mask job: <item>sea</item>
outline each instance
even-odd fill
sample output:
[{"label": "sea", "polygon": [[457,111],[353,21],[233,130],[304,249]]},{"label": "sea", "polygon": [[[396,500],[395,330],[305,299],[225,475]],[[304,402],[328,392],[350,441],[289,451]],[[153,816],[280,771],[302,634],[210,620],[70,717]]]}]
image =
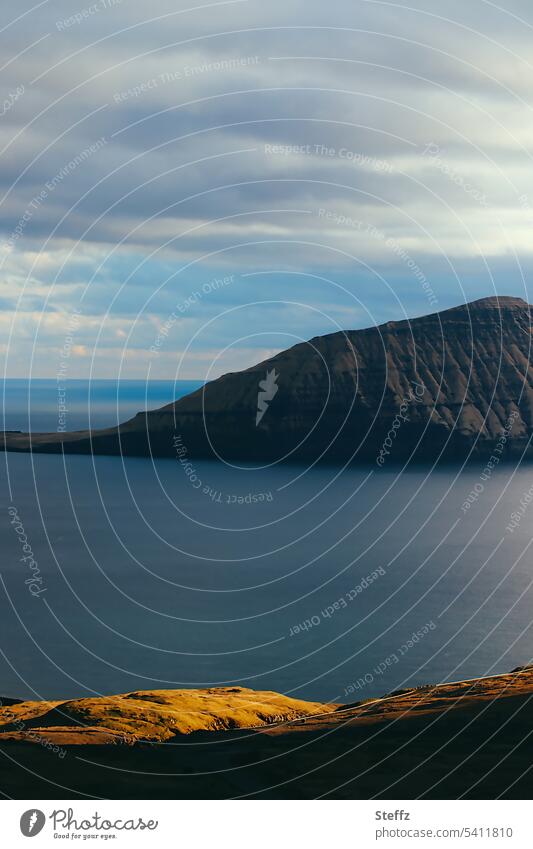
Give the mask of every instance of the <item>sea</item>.
[{"label": "sea", "polygon": [[[0,697],[51,699],[169,688],[235,686],[278,691],[302,699],[351,703],[408,687],[500,673],[530,662],[533,656],[533,478],[530,467],[487,467],[483,460],[466,468],[405,468],[388,463],[383,468],[232,464],[195,460],[187,469],[178,457],[169,459],[10,454],[0,456],[1,611],[0,622]],[[70,430],[111,426],[144,409],[156,408],[201,386],[199,381],[68,381],[66,424]],[[3,385],[4,429],[37,431],[58,429],[57,384],[53,381],[10,381]]]}]

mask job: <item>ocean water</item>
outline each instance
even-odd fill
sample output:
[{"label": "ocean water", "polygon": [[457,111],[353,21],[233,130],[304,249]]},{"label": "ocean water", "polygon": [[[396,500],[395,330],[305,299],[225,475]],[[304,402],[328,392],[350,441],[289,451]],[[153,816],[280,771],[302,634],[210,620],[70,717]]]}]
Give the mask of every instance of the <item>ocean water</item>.
[{"label": "ocean water", "polygon": [[8,379],[2,382],[3,414],[1,429],[29,431],[57,431],[60,411],[67,430],[110,427],[127,420],[142,410],[158,408],[188,394],[203,385],[201,381],[191,381],[155,380],[150,382],[133,380],[80,380],[68,379],[63,383],[50,379]]},{"label": "ocean water", "polygon": [[[5,454],[0,459],[1,610],[0,623],[0,695],[41,698],[66,697],[154,688],[238,685],[280,691],[302,698],[350,702],[409,686],[507,671],[533,658],[533,507],[524,496],[531,488],[531,471],[501,468],[482,481],[483,466],[459,470],[340,469],[275,466],[260,469],[238,468],[207,461],[194,463],[194,481],[177,460]],[[138,397],[133,389],[123,404],[142,409],[145,386]],[[100,395],[102,421],[108,396],[116,416],[116,394]],[[151,387],[150,402],[168,393],[168,387]],[[31,420],[42,423],[48,414],[34,410]],[[20,423],[12,406],[7,418]]]}]

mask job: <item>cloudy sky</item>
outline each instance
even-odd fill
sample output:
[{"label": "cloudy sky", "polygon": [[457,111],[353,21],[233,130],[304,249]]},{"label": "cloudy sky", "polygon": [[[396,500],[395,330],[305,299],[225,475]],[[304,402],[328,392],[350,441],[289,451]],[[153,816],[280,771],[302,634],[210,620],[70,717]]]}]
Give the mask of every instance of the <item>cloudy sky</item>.
[{"label": "cloudy sky", "polygon": [[1,24],[0,182],[1,348],[7,377],[55,377],[67,339],[70,377],[202,378],[249,366],[276,351],[314,335],[422,314],[494,293],[527,297],[533,250],[533,93],[533,9],[527,0],[505,0],[501,6],[484,0],[411,0],[409,5],[391,0],[231,0],[227,2],[102,0],[45,0],[34,5],[24,0],[10,7]]}]

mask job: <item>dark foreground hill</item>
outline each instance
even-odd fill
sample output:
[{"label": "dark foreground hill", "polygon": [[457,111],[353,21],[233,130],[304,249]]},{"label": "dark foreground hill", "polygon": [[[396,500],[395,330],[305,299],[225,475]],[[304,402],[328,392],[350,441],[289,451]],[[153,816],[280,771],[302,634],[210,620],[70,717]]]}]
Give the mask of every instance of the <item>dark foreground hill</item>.
[{"label": "dark foreground hill", "polygon": [[195,691],[164,691],[138,692],[121,696],[41,703],[16,703],[0,711],[0,791],[10,798],[138,798],[221,799],[240,797],[263,799],[358,798],[412,799],[417,798],[531,798],[531,738],[533,731],[533,668],[527,667],[509,674],[402,691],[394,695],[351,705],[324,705],[300,702],[272,693],[258,693],[237,687]]},{"label": "dark foreground hill", "polygon": [[531,307],[520,298],[494,297],[415,319],[385,324],[364,330],[340,332],[312,339],[241,372],[227,374],[172,404],[155,411],[140,413],[116,429],[65,434],[5,434],[6,450],[25,451],[176,456],[182,460],[205,457],[270,462],[286,459],[377,462],[402,461],[411,456],[421,460],[456,459],[497,451],[497,458],[527,454],[533,429],[533,371],[531,367]]}]

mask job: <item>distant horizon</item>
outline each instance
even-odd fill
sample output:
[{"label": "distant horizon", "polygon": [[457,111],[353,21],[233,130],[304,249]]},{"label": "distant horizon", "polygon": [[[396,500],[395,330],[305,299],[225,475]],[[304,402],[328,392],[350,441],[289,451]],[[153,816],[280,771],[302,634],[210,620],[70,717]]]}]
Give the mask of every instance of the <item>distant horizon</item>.
[{"label": "distant horizon", "polygon": [[[151,378],[146,381],[141,377],[122,377],[118,378],[112,377],[70,377],[66,379],[66,383],[89,383],[89,381],[98,381],[102,383],[117,383],[117,380],[121,383],[202,383],[202,377],[180,378],[176,379],[171,377],[159,377]],[[57,382],[56,375],[49,377],[4,377],[0,379],[0,383],[6,383],[13,380],[38,381],[42,383],[47,383],[50,381]]]}]

